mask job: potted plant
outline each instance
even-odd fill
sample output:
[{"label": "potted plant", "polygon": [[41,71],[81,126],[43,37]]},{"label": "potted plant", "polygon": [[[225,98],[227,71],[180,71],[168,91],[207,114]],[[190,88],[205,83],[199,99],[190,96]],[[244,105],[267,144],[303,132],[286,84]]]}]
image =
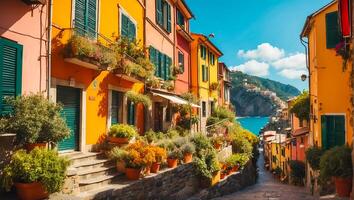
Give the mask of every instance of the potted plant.
[{"label": "potted plant", "polygon": [[32,94],[27,96],[20,96],[16,98],[6,98],[5,100],[8,105],[12,107],[12,112],[4,118],[6,126],[4,128],[7,132],[16,133],[16,143],[27,148],[28,152],[36,147],[45,147],[47,143],[57,143],[66,138],[70,135],[70,131],[61,115],[62,107],[58,104],[48,101],[43,95],[37,94]]},{"label": "potted plant", "polygon": [[239,168],[241,163],[241,154],[235,154],[231,155],[231,156],[227,158],[226,162],[229,167],[230,167],[232,172],[236,172]]},{"label": "potted plant", "polygon": [[208,150],[207,152],[203,153],[200,157],[196,157],[193,162],[194,166],[195,166],[196,174],[200,176],[201,177],[200,181],[200,185],[203,189],[204,188],[215,185],[220,179],[220,169],[221,171],[219,160],[218,162],[217,155],[215,151],[216,150]]},{"label": "potted plant", "polygon": [[129,125],[123,124],[117,124],[112,126],[111,126],[110,130],[108,134],[109,138],[109,140],[111,143],[120,144],[125,144],[129,143],[130,140],[137,135],[137,131],[136,131],[135,127]]},{"label": "potted plant", "polygon": [[213,136],[212,141],[213,145],[216,150],[220,150],[224,141],[223,138],[224,137],[218,136],[214,137]]},{"label": "potted plant", "polygon": [[305,153],[306,157],[306,159],[308,162],[310,166],[313,170],[319,170],[320,168],[320,161],[322,154],[323,156],[324,151],[320,148],[316,146],[313,146],[308,148]]},{"label": "potted plant", "polygon": [[155,158],[155,162],[152,163],[151,168],[151,172],[154,173],[158,173],[158,172],[160,169],[161,163],[165,161],[167,157],[167,153],[166,150],[160,147],[152,146],[154,152]]},{"label": "potted plant", "polygon": [[127,93],[126,91],[125,97],[126,95],[127,99],[136,104],[142,103],[144,106],[149,107],[151,104],[151,100],[149,96],[139,93],[135,91],[128,91]]},{"label": "potted plant", "polygon": [[282,173],[282,170],[279,166],[277,167],[276,168],[273,172],[274,176],[276,179],[280,179],[280,177]]},{"label": "potted plant", "polygon": [[330,179],[334,179],[335,184],[336,188],[336,193],[341,197],[349,197],[351,191],[352,181],[352,166],[351,149],[346,146],[338,146],[326,151],[320,160],[320,176],[323,181],[326,181]]},{"label": "potted plant", "polygon": [[125,173],[126,169],[126,165],[124,160],[125,160],[128,154],[128,152],[127,151],[123,149],[118,147],[114,147],[109,153],[108,157],[116,162],[116,167],[118,172]]},{"label": "potted plant", "polygon": [[169,168],[176,168],[178,164],[178,161],[181,156],[181,150],[176,147],[172,148],[171,147],[168,151],[168,155],[167,162]]},{"label": "potted plant", "polygon": [[219,87],[219,83],[218,82],[214,82],[210,84],[210,90],[213,91],[217,90]]},{"label": "potted plant", "polygon": [[193,155],[195,152],[195,146],[190,142],[189,142],[185,144],[181,147],[183,155],[183,159],[184,163],[188,163],[192,162],[193,156]]},{"label": "potted plant", "polygon": [[143,142],[139,141],[135,143],[131,144],[126,147],[127,155],[124,159],[124,160],[126,167],[126,177],[130,180],[138,180],[142,171],[142,170],[147,164],[145,159],[143,158],[147,155],[145,155],[145,150],[146,146]]},{"label": "potted plant", "polygon": [[48,197],[49,194],[60,191],[66,176],[66,171],[69,164],[68,160],[59,156],[57,152],[53,150],[49,150],[38,148],[36,148],[28,153],[24,150],[20,150],[14,153],[12,157],[11,163],[7,165],[4,169],[1,184],[9,191],[13,185],[16,187],[17,195],[20,199],[42,199]]}]

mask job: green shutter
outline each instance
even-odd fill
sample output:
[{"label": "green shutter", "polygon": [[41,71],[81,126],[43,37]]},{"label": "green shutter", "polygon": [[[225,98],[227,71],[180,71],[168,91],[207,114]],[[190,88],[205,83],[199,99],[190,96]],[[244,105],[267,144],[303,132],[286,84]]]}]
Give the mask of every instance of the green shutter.
[{"label": "green shutter", "polygon": [[185,20],[183,15],[180,10],[177,10],[177,24],[181,26],[182,27],[186,26],[185,25]]},{"label": "green shutter", "polygon": [[335,135],[336,141],[335,145],[338,146],[344,145],[345,143],[345,117],[343,116],[334,116],[335,119],[334,128]]},{"label": "green shutter", "polygon": [[165,59],[166,61],[166,55],[165,55],[161,53],[160,54],[160,64],[159,62],[160,66],[160,75],[159,77],[163,79],[167,78],[165,77],[166,73],[166,64]]},{"label": "green shutter", "polygon": [[88,36],[92,38],[96,38],[96,34],[97,16],[97,11],[96,13],[97,7],[97,0],[87,0],[88,6],[87,20],[87,24]]},{"label": "green shutter", "polygon": [[131,40],[135,40],[136,38],[136,27],[134,23],[129,19],[129,37]]},{"label": "green shutter", "polygon": [[328,149],[327,134],[327,117],[325,116],[321,116],[321,132],[322,144],[322,148],[324,149]]},{"label": "green shutter", "polygon": [[80,34],[81,35],[85,35],[85,27],[87,26],[86,22],[86,0],[75,0],[75,27],[76,33]]},{"label": "green shutter", "polygon": [[122,17],[121,22],[121,36],[124,37],[129,38],[129,19],[126,15],[122,14],[121,17]]},{"label": "green shutter", "polygon": [[206,81],[205,74],[205,65],[202,65],[202,81],[205,82]]},{"label": "green shutter", "polygon": [[163,11],[162,6],[162,0],[156,0],[156,18],[157,24],[158,24],[162,26],[163,24],[163,14],[162,9]]},{"label": "green shutter", "polygon": [[71,87],[57,86],[57,102],[60,102],[63,106],[62,115],[66,122],[66,123],[70,130],[70,136],[62,141],[60,142],[58,146],[59,150],[78,150],[79,144],[78,146],[79,141],[80,123],[80,89],[72,88]]},{"label": "green shutter", "polygon": [[325,149],[329,149],[335,146],[340,146],[345,144],[345,117],[343,116],[321,116],[321,127],[322,147]]},{"label": "green shutter", "polygon": [[155,70],[155,76],[159,75],[158,74],[158,64],[157,60],[158,62],[157,56],[158,58],[157,53],[157,52],[155,48],[151,46],[150,45],[149,51],[150,61],[154,64]]},{"label": "green shutter", "polygon": [[116,91],[112,91],[112,95],[111,108],[111,125],[117,124],[119,121],[119,106],[120,102],[119,101],[120,97],[120,93]]},{"label": "green shutter", "polygon": [[0,38],[0,99],[0,115],[8,114],[12,108],[4,103],[4,97],[13,97],[21,95],[22,81],[22,65],[23,49],[22,45],[16,43],[5,39]]},{"label": "green shutter", "polygon": [[165,64],[166,62],[165,67],[165,80],[169,80],[170,76],[170,70],[171,72],[170,68],[171,70],[172,59],[170,57],[166,56],[165,59]]},{"label": "green shutter", "polygon": [[209,81],[209,68],[207,65],[205,68],[206,76],[205,74],[206,80],[207,81]]},{"label": "green shutter", "polygon": [[339,28],[338,19],[338,12],[336,11],[337,12],[333,12],[326,14],[326,40],[327,48],[335,48],[338,43],[340,43],[341,39],[341,36]]},{"label": "green shutter", "polygon": [[167,7],[167,32],[171,33],[171,7],[166,1]]}]

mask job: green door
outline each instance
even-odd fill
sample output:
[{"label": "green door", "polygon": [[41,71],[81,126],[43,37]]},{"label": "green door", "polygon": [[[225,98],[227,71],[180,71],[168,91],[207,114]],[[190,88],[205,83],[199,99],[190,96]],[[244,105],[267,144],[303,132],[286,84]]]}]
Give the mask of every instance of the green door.
[{"label": "green door", "polygon": [[120,118],[120,114],[119,110],[122,104],[122,98],[123,94],[120,92],[114,91],[112,91],[112,95],[111,110],[111,125],[113,125],[118,123],[122,120]]},{"label": "green door", "polygon": [[328,115],[326,116],[321,116],[321,120],[322,138],[322,145],[324,149],[329,149],[335,146],[340,146],[345,144],[345,116],[341,115],[336,115],[338,116],[332,115]]},{"label": "green door", "polygon": [[79,89],[68,87],[61,86],[57,86],[57,102],[62,104],[63,108],[62,115],[66,121],[67,124],[71,131],[70,136],[70,137],[64,140],[59,143],[59,149],[60,151],[69,150],[78,150],[79,148],[79,143],[80,121],[80,94],[81,90]]}]

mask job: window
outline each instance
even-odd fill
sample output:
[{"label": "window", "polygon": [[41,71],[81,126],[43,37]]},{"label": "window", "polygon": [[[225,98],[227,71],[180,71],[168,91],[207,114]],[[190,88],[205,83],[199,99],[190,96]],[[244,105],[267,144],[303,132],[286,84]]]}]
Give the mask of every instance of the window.
[{"label": "window", "polygon": [[75,20],[74,18],[75,29],[78,34],[87,36],[92,38],[96,38],[97,22],[97,0],[76,0],[75,3]]},{"label": "window", "polygon": [[171,33],[171,7],[166,0],[156,0],[156,18],[157,24],[163,28],[163,29],[169,33]]},{"label": "window", "polygon": [[6,97],[13,97],[21,95],[22,83],[22,60],[23,46],[11,41],[6,39],[0,38],[0,115],[5,115],[11,113],[11,107],[5,104],[4,99]]},{"label": "window", "polygon": [[121,117],[121,107],[123,104],[123,94],[121,92],[113,91],[112,92],[111,109],[111,125],[118,124],[116,123],[122,122]]},{"label": "window", "polygon": [[283,148],[282,147],[281,152],[282,156],[285,156],[285,149]]},{"label": "window", "polygon": [[129,101],[127,103],[127,123],[130,125],[135,125],[135,104],[133,102]]},{"label": "window", "polygon": [[277,157],[273,155],[272,158],[272,162],[275,163],[276,163]]},{"label": "window", "polygon": [[202,80],[203,82],[207,82],[208,80],[209,74],[208,67],[204,65],[202,65]]},{"label": "window", "polygon": [[206,117],[206,102],[203,101],[202,104],[202,116],[205,117]]},{"label": "window", "polygon": [[128,16],[121,8],[120,10],[120,28],[120,32],[122,37],[128,38],[131,40],[135,40],[136,38],[136,32],[137,28],[136,27],[136,23],[132,21],[134,20]]},{"label": "window", "polygon": [[337,12],[333,12],[326,14],[326,44],[328,49],[333,48],[337,47],[336,46],[342,39],[340,32],[338,21],[338,12],[336,11]]},{"label": "window", "polygon": [[200,55],[202,59],[203,57],[204,61],[206,58],[207,52],[206,54],[207,50],[206,47],[202,45],[200,47],[200,51],[201,55]]},{"label": "window", "polygon": [[215,104],[214,101],[210,101],[210,114],[213,114],[215,108]]},{"label": "window", "polygon": [[185,27],[185,20],[184,16],[180,10],[177,10],[177,23],[180,27],[184,29]]},{"label": "window", "polygon": [[304,138],[302,136],[300,142],[302,144],[304,144]]},{"label": "window", "polygon": [[171,57],[168,56],[160,52],[151,46],[149,49],[150,59],[150,61],[154,64],[155,68],[155,76],[163,79],[164,80],[168,80],[170,77],[172,61]]},{"label": "window", "polygon": [[165,121],[167,122],[171,122],[172,117],[171,112],[171,105],[169,102],[166,108],[166,112]]},{"label": "window", "polygon": [[345,116],[343,115],[325,115],[321,116],[321,121],[322,141],[322,147],[325,149],[329,149],[336,146],[340,146],[345,144]]},{"label": "window", "polygon": [[180,51],[178,51],[178,63],[181,73],[185,72],[184,71],[184,63],[185,65],[184,60],[184,54]]},{"label": "window", "polygon": [[209,52],[209,61],[211,65],[215,65],[215,55],[211,52]]}]

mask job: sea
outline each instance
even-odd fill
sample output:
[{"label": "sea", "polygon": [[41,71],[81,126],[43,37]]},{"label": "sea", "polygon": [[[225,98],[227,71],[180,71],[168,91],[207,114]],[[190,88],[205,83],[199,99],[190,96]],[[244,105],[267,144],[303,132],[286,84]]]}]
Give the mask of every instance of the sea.
[{"label": "sea", "polygon": [[236,119],[243,127],[244,128],[248,130],[254,134],[258,136],[260,131],[269,121],[269,117],[239,117]]}]

